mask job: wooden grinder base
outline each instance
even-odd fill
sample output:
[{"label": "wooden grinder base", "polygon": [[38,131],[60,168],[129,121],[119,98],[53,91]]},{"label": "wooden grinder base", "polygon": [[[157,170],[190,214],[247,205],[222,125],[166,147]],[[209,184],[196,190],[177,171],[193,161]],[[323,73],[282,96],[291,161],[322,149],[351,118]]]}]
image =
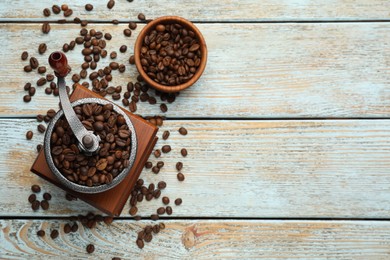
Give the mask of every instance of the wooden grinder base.
[{"label": "wooden grinder base", "polygon": [[[120,184],[109,190],[101,193],[93,194],[87,194],[75,192],[64,187],[61,184],[48,167],[45,157],[43,149],[40,152],[36,160],[31,168],[32,172],[54,184],[76,197],[88,203],[102,211],[110,215],[119,216],[130,194],[132,189],[140,174],[157,140],[156,134],[158,129],[153,125],[139,117],[134,115],[127,110],[123,109],[133,123],[137,135],[138,147],[135,162],[128,175]],[[71,102],[84,98],[102,98],[102,97],[78,84],[70,97]]]}]

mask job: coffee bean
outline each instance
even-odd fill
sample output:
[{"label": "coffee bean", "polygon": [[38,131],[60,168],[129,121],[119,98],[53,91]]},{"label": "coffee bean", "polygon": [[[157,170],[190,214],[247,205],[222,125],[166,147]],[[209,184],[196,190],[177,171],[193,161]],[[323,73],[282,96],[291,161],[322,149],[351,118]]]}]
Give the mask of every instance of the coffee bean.
[{"label": "coffee bean", "polygon": [[187,135],[187,133],[188,133],[186,128],[182,127],[180,127],[179,130],[178,130],[181,135]]},{"label": "coffee bean", "polygon": [[66,224],[65,224],[63,229],[65,234],[67,234],[71,232],[72,230],[72,228],[70,224],[68,223]]},{"label": "coffee bean", "polygon": [[177,175],[177,179],[180,181],[184,181],[185,179],[185,178],[184,174],[183,174],[179,172]]},{"label": "coffee bean", "polygon": [[159,219],[159,215],[155,214],[152,214],[151,216],[151,220],[156,221]]},{"label": "coffee bean", "polygon": [[71,16],[73,14],[73,10],[71,9],[66,9],[68,10],[64,11],[64,16],[67,17]]},{"label": "coffee bean", "polygon": [[137,239],[136,242],[137,246],[141,249],[145,248],[144,247],[144,243],[142,239]]},{"label": "coffee bean", "polygon": [[72,81],[76,83],[80,81],[81,78],[80,75],[76,74],[73,74],[72,77]]},{"label": "coffee bean", "polygon": [[88,11],[92,11],[93,9],[93,5],[91,4],[86,4],[85,6],[85,10]]},{"label": "coffee bean", "polygon": [[54,75],[52,74],[47,74],[46,77],[47,81],[51,82],[52,81],[54,80]]},{"label": "coffee bean", "polygon": [[131,101],[129,105],[129,110],[134,113],[137,109],[137,107],[136,102],[132,101]]},{"label": "coffee bean", "polygon": [[160,170],[161,169],[156,166],[155,165],[152,169],[152,172],[156,174],[158,174]]},{"label": "coffee bean", "polygon": [[175,205],[179,206],[180,205],[182,204],[182,199],[181,198],[177,198],[175,201]]},{"label": "coffee bean", "polygon": [[148,160],[145,164],[145,168],[148,169],[152,168],[153,164],[149,161]]},{"label": "coffee bean", "polygon": [[44,120],[44,116],[40,114],[38,114],[37,117],[36,116],[38,122],[42,122]]},{"label": "coffee bean", "polygon": [[45,231],[43,230],[39,230],[38,232],[37,230],[37,235],[40,237],[44,237],[45,235]]},{"label": "coffee bean", "polygon": [[133,32],[129,29],[124,29],[124,31],[123,32],[125,36],[130,37],[132,33]]},{"label": "coffee bean", "polygon": [[154,151],[154,155],[157,159],[158,158],[161,156],[161,150],[157,149]]},{"label": "coffee bean", "polygon": [[51,194],[46,192],[46,193],[43,194],[43,198],[48,201],[51,200],[52,197]]},{"label": "coffee bean", "polygon": [[116,25],[120,23],[119,22],[117,19],[113,19],[115,20],[112,20],[112,23]]},{"label": "coffee bean", "polygon": [[86,250],[88,254],[92,254],[94,252],[95,248],[93,244],[89,244],[88,246],[87,244]]},{"label": "coffee bean", "polygon": [[159,222],[159,226],[160,230],[166,229],[165,228],[165,224],[161,222],[160,224]]},{"label": "coffee bean", "polygon": [[121,53],[123,53],[127,51],[127,46],[126,45],[122,45],[119,50],[120,50]]},{"label": "coffee bean", "polygon": [[157,161],[157,167],[161,169],[164,165],[164,162],[163,161],[159,161],[158,163]]},{"label": "coffee bean", "polygon": [[188,149],[182,148],[181,151],[181,155],[184,157],[186,157],[188,153],[187,150]]},{"label": "coffee bean", "polygon": [[171,146],[169,145],[164,145],[161,149],[163,153],[169,153],[171,150]]},{"label": "coffee bean", "polygon": [[46,17],[49,17],[51,13],[50,9],[49,8],[45,8],[43,11],[43,15]]},{"label": "coffee bean", "polygon": [[41,190],[40,186],[35,184],[31,186],[31,188],[32,192],[37,193],[39,193]]},{"label": "coffee bean", "polygon": [[35,87],[31,87],[28,91],[28,93],[31,97],[35,95],[36,91],[36,88]]},{"label": "coffee bean", "polygon": [[163,215],[165,212],[165,208],[163,207],[161,207],[157,209],[157,214],[159,215]]},{"label": "coffee bean", "polygon": [[26,65],[25,67],[24,65],[24,71],[27,72],[31,72],[32,71],[32,67],[30,65]]},{"label": "coffee bean", "polygon": [[165,113],[169,110],[168,109],[167,105],[163,103],[163,104],[160,105],[160,110],[164,113]]},{"label": "coffee bean", "polygon": [[35,194],[31,194],[28,198],[28,200],[31,204],[32,203],[36,200],[36,195]]},{"label": "coffee bean", "polygon": [[106,40],[111,40],[112,39],[112,35],[110,33],[106,33],[105,32],[104,37]]},{"label": "coffee bean", "polygon": [[[46,73],[46,67],[45,66],[42,66],[38,67],[38,71],[37,69],[38,73],[42,74]],[[46,82],[47,82],[46,78],[44,78]]]},{"label": "coffee bean", "polygon": [[42,150],[43,146],[44,145],[38,144],[36,148],[38,153]]},{"label": "coffee bean", "polygon": [[65,10],[66,12],[69,8],[67,4],[62,4],[61,6],[61,10],[65,12]]},{"label": "coffee bean", "polygon": [[44,200],[41,201],[41,206],[43,210],[47,210],[49,208],[49,204],[48,201]]},{"label": "coffee bean", "polygon": [[36,82],[37,86],[42,86],[46,84],[47,82],[46,78],[44,77],[42,77]]},{"label": "coffee bean", "polygon": [[57,5],[53,5],[52,8],[53,13],[55,14],[59,14],[61,11],[60,7]]},{"label": "coffee bean", "polygon": [[52,239],[56,239],[57,238],[59,234],[58,230],[54,229],[53,231],[52,229],[50,236]]},{"label": "coffee bean", "polygon": [[37,128],[40,133],[44,133],[46,129],[46,127],[44,125],[40,124],[39,124]]},{"label": "coffee bean", "polygon": [[30,65],[32,69],[34,69],[38,68],[39,64],[38,60],[34,57],[31,57],[30,60]]},{"label": "coffee bean", "polygon": [[143,13],[139,13],[138,15],[138,19],[142,21],[144,21],[146,19],[144,14]]},{"label": "coffee bean", "polygon": [[161,190],[166,188],[166,186],[167,186],[165,181],[160,181],[158,184],[158,188]]},{"label": "coffee bean", "polygon": [[131,207],[129,212],[131,216],[132,214],[132,216],[136,215],[136,214],[138,210],[138,208],[134,206],[132,207]]},{"label": "coffee bean", "polygon": [[112,9],[114,7],[115,3],[115,1],[113,0],[109,0],[107,4],[107,8],[110,9]]},{"label": "coffee bean", "polygon": [[121,73],[125,72],[126,68],[124,64],[120,64],[118,68],[119,72]]},{"label": "coffee bean", "polygon": [[42,26],[42,31],[44,34],[48,34],[49,33],[51,28],[49,23],[48,22],[44,22]]},{"label": "coffee bean", "polygon": [[164,196],[162,199],[163,204],[168,205],[170,201],[168,197]]},{"label": "coffee bean", "polygon": [[137,28],[137,24],[134,22],[130,22],[128,25],[128,26],[131,30],[135,30]]},{"label": "coffee bean", "polygon": [[117,57],[117,53],[114,51],[113,50],[110,54],[110,58],[113,59],[115,59]]},{"label": "coffee bean", "polygon": [[21,59],[23,60],[27,60],[28,56],[28,52],[27,51],[23,51],[21,55]]},{"label": "coffee bean", "polygon": [[31,131],[27,131],[26,135],[26,139],[29,140],[31,140],[33,136],[33,132]]},{"label": "coffee bean", "polygon": [[160,230],[159,224],[157,224],[153,226],[153,233],[157,234],[158,232],[159,234]]},{"label": "coffee bean", "polygon": [[23,97],[23,101],[27,103],[31,101],[31,96],[30,95],[26,95]]},{"label": "coffee bean", "polygon": [[166,130],[167,131],[164,131],[162,136],[163,140],[167,140],[170,134],[170,132]]},{"label": "coffee bean", "polygon": [[181,170],[183,167],[183,163],[181,162],[177,162],[176,164],[176,168],[178,171],[182,171]]},{"label": "coffee bean", "polygon": [[26,83],[24,86],[24,90],[27,91],[29,91],[31,87],[31,83]]},{"label": "coffee bean", "polygon": [[105,224],[110,225],[113,221],[113,217],[107,216],[105,216],[103,220]]},{"label": "coffee bean", "polygon": [[167,205],[166,210],[167,215],[171,215],[173,212],[172,208],[169,206],[168,207]]},{"label": "coffee bean", "polygon": [[33,211],[37,211],[38,210],[40,206],[40,202],[36,200],[31,203],[31,207]]}]

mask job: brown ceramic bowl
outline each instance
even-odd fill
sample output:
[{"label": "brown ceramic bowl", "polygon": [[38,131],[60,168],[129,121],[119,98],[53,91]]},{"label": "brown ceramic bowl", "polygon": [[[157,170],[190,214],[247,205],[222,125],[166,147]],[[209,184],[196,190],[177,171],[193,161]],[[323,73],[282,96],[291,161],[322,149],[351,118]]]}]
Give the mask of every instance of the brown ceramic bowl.
[{"label": "brown ceramic bowl", "polygon": [[[183,18],[176,16],[163,16],[152,21],[145,26],[138,36],[135,45],[134,49],[135,63],[138,71],[144,80],[152,87],[163,92],[169,92],[167,93],[177,92],[185,89],[189,87],[195,83],[199,79],[203,72],[206,66],[207,58],[207,47],[204,39],[201,33],[197,27],[191,22]],[[148,76],[142,68],[140,55],[142,46],[145,36],[159,24],[172,24],[176,23],[180,24],[188,29],[193,31],[199,41],[200,48],[202,55],[200,64],[197,70],[192,78],[188,81],[184,83],[179,85],[171,86],[160,84],[155,81]]]}]

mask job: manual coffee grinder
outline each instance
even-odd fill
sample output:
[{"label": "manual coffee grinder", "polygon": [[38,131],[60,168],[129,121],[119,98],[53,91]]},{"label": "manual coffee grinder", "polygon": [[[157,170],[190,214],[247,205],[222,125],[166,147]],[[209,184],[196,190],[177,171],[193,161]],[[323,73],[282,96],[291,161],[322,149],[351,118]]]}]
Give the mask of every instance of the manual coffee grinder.
[{"label": "manual coffee grinder", "polygon": [[[35,173],[62,188],[77,197],[93,205],[106,213],[114,215],[119,215],[130,193],[132,188],[139,176],[144,164],[157,140],[155,136],[157,128],[144,120],[136,116],[92,92],[80,85],[76,86],[71,98],[78,99],[71,103],[67,91],[65,78],[70,71],[65,53],[57,52],[53,52],[49,58],[49,63],[55,72],[57,79],[57,86],[59,89],[59,96],[61,108],[49,123],[44,139],[44,147],[31,169]],[[75,182],[71,175],[64,174],[64,169],[59,169],[59,162],[63,157],[54,157],[53,152],[52,138],[55,133],[56,125],[59,120],[66,120],[77,142],[77,153],[82,154],[82,158],[90,158],[93,163],[102,147],[108,147],[105,144],[107,138],[101,138],[101,134],[87,129],[80,120],[80,115],[77,115],[74,109],[89,103],[94,106],[104,106],[109,104],[113,112],[124,118],[126,124],[130,134],[126,141],[130,145],[130,150],[125,164],[121,165],[120,172],[116,171],[115,176],[110,182],[104,183],[94,183],[94,185],[85,185]],[[61,148],[61,141],[56,140],[56,145]],[[142,135],[140,140],[137,136],[138,130]],[[114,134],[117,129],[111,130]],[[109,174],[105,170],[103,174]],[[92,166],[90,160],[88,163]]]}]

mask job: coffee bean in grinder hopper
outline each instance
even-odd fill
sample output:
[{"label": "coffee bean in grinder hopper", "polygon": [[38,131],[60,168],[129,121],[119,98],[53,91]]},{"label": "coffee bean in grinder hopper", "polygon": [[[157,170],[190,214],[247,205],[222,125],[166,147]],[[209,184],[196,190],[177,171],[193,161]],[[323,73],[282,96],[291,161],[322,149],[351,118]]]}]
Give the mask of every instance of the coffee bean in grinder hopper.
[{"label": "coffee bean in grinder hopper", "polygon": [[[59,97],[62,109],[56,115],[49,124],[45,137],[44,144],[45,158],[51,170],[63,185],[68,188],[77,192],[88,193],[99,193],[111,189],[122,181],[129,172],[135,160],[137,148],[137,141],[134,127],[128,116],[116,105],[106,100],[98,98],[83,98],[71,103],[68,96],[66,88],[65,78],[70,71],[65,53],[60,52],[53,52],[49,58],[49,63],[55,72],[58,81]],[[105,141],[101,140],[100,136],[91,131],[87,130],[74,111],[73,107],[87,104],[97,104],[103,106],[109,104],[113,106],[113,111],[124,118],[131,134],[130,139],[130,145],[131,149],[128,161],[129,161],[123,169],[111,182],[98,185],[89,186],[81,185],[71,181],[67,178],[60,171],[55,164],[53,159],[51,147],[51,137],[56,125],[60,118],[64,115],[78,143],[78,148],[83,155],[89,157],[97,155],[101,146]]]}]

